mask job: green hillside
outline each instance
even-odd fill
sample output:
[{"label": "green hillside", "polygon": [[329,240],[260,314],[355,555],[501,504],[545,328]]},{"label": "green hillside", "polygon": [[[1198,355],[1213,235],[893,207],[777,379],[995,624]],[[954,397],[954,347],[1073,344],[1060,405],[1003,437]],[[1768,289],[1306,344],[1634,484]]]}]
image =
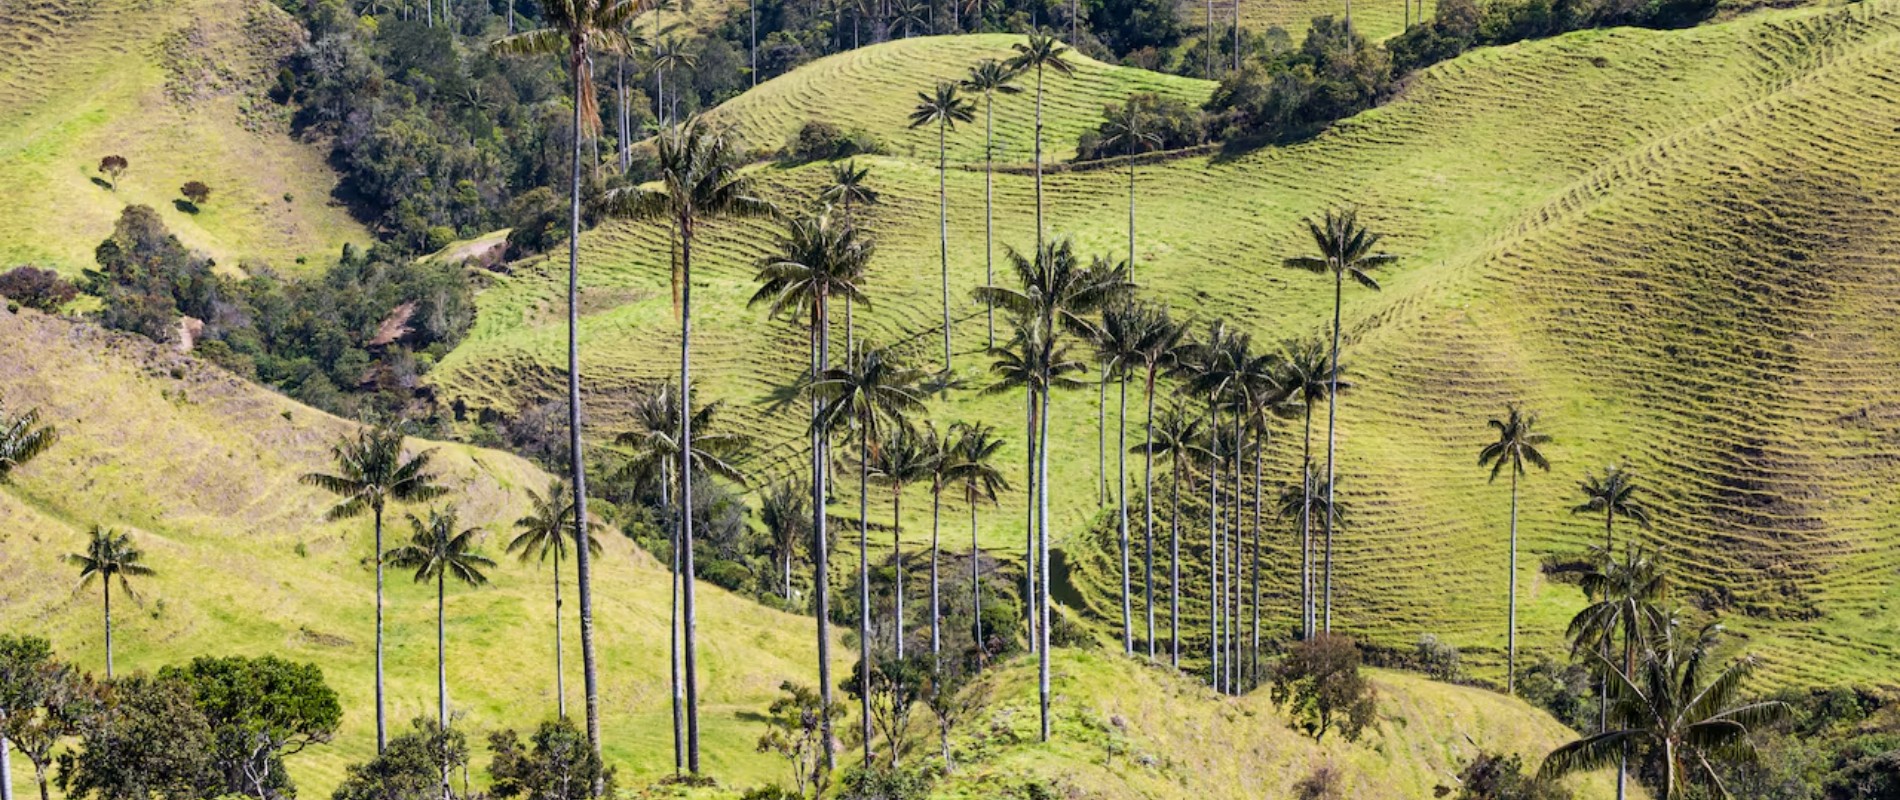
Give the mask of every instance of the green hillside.
[{"label": "green hillside", "polygon": [[[321,149],[297,142],[288,136],[288,110],[265,97],[281,59],[300,46],[301,30],[267,0],[200,0],[154,3],[137,0],[21,0],[0,5],[0,163],[0,268],[31,262],[72,274],[92,264],[91,253],[126,204],[156,207],[184,243],[233,268],[243,261],[264,261],[285,272],[299,271],[299,257],[325,264],[345,242],[366,243],[369,233],[330,198],[337,179],[325,166]],[[182,183],[201,180],[213,189],[212,199],[195,215],[174,206]],[[131,162],[116,191],[101,182],[95,168],[104,156],[117,154]]]},{"label": "green hillside", "polygon": [[[1354,203],[1405,259],[1378,294],[1347,291],[1348,360],[1360,383],[1341,408],[1342,495],[1357,507],[1358,524],[1338,542],[1338,619],[1347,630],[1402,647],[1428,631],[1464,649],[1482,673],[1497,674],[1504,636],[1507,495],[1473,466],[1487,418],[1517,400],[1541,412],[1557,468],[1525,484],[1521,622],[1532,649],[1554,652],[1578,594],[1541,578],[1537,560],[1598,540],[1597,524],[1568,514],[1576,479],[1619,459],[1641,471],[1655,489],[1656,528],[1640,535],[1678,565],[1692,602],[1723,609],[1778,682],[1880,681],[1900,663],[1893,571],[1900,566],[1890,446],[1896,440],[1894,362],[1900,351],[1891,309],[1900,115],[1900,1],[1870,0],[1850,6],[1771,11],[1686,30],[1605,29],[1472,53],[1419,74],[1398,99],[1299,145],[1143,168],[1139,279],[1146,293],[1204,321],[1222,315],[1268,342],[1321,331],[1332,287],[1276,264],[1306,247],[1298,220],[1333,204]],[[769,410],[772,391],[797,379],[804,336],[743,306],[770,231],[760,223],[712,224],[696,252],[696,363],[708,395],[729,401],[747,429],[776,446],[764,460],[795,470],[798,422]],[[583,238],[583,361],[600,432],[614,430],[630,390],[677,369],[664,228],[614,223]],[[477,329],[430,377],[445,399],[505,411],[550,395],[561,363],[563,254],[522,264],[483,293]],[[876,308],[858,317],[865,336],[908,344],[920,364],[935,365],[928,343],[937,316],[934,170],[925,158],[873,161],[886,204],[871,216],[882,252],[871,286]],[[958,376],[984,382],[983,325],[967,290],[983,282],[981,172],[955,170],[950,177]],[[1080,170],[1049,178],[1051,227],[1093,254],[1125,247],[1125,172]],[[1068,540],[1095,516],[1094,392],[1057,398],[1053,460],[1059,535]],[[1031,239],[1031,182],[1012,174],[997,177],[999,242],[1024,247]],[[1018,438],[1021,399],[960,394],[938,417],[987,419]],[[1008,551],[1022,540],[1020,494],[982,516],[986,546]],[[811,192],[825,167],[760,170],[769,192],[784,199]],[[1283,427],[1269,469],[1276,482],[1291,474],[1299,440]],[[1273,531],[1269,570],[1284,577],[1293,566],[1287,531]],[[1053,107],[1088,109],[1077,85],[1052,82]],[[1285,577],[1271,585],[1276,626],[1292,619]],[[913,542],[928,534],[922,495],[906,503]],[[882,96],[832,84],[836,97]]]},{"label": "green hillside", "polygon": [[[8,409],[36,407],[61,430],[62,440],[0,495],[0,602],[10,631],[49,636],[64,658],[103,673],[103,642],[97,591],[75,592],[76,573],[59,564],[60,555],[81,549],[86,529],[97,523],[129,530],[159,576],[137,584],[143,604],[115,603],[115,661],[119,671],[150,670],[201,655],[267,655],[318,663],[344,703],[344,721],[334,745],[313,748],[290,762],[306,797],[326,797],[347,764],[363,761],[374,751],[372,535],[367,520],[323,524],[329,497],[296,482],[299,474],[328,468],[327,449],[350,425],[140,340],[24,311],[0,314],[0,384]],[[415,442],[436,449],[439,470],[464,523],[484,528],[480,550],[502,561],[485,588],[452,590],[448,602],[450,701],[477,745],[496,728],[531,726],[555,713],[550,567],[520,563],[502,553],[514,520],[527,511],[525,489],[544,490],[550,477],[513,455],[459,445]],[[668,576],[664,567],[617,533],[607,530],[595,573],[604,741],[625,782],[640,786],[670,772],[672,747],[667,675]],[[812,620],[767,610],[708,585],[699,591],[705,758],[719,779],[744,784],[777,774],[774,759],[753,753],[763,710],[784,679],[815,680]],[[434,588],[390,573],[387,626],[391,725],[435,712]],[[566,633],[569,713],[581,707],[578,631],[570,616]],[[22,793],[32,792],[30,767],[18,759],[15,777]],[[386,545],[407,539],[409,528],[396,516]],[[570,577],[567,614],[575,614]]]},{"label": "green hillside", "polygon": [[[987,59],[1008,60],[1023,37],[1003,34],[904,38],[827,57],[767,82],[708,113],[709,120],[729,126],[751,148],[774,149],[784,144],[805,122],[816,119],[876,134],[893,154],[934,163],[937,144],[935,127],[908,128],[908,115],[917,102],[917,93],[931,88],[938,81],[963,79],[972,65]],[[1073,77],[1048,77],[1045,105],[1045,160],[1073,158],[1077,135],[1099,124],[1102,107],[1138,93],[1155,93],[1200,105],[1211,94],[1214,83],[1107,64],[1072,55],[1076,69]],[[1023,93],[999,96],[995,104],[995,161],[1027,164],[1033,155],[1034,75],[1026,75],[1017,82]],[[952,139],[949,158],[961,162],[982,162],[984,145],[982,107],[975,123],[962,125]]]},{"label": "green hillside", "polygon": [[[990,699],[954,739],[965,760],[933,796],[943,798],[994,798],[1017,787],[1042,786],[1049,796],[1157,800],[1240,796],[1274,798],[1301,797],[1297,785],[1323,767],[1336,772],[1340,798],[1430,798],[1438,786],[1458,787],[1457,773],[1480,752],[1518,754],[1530,765],[1574,735],[1543,714],[1496,693],[1436,683],[1414,675],[1375,670],[1372,679],[1381,701],[1378,723],[1353,744],[1331,735],[1318,742],[1291,729],[1263,692],[1227,699],[1188,678],[1125,659],[1063,650],[1054,661],[1055,739],[1038,743],[1034,664],[1022,661],[986,675],[977,690]],[[1580,800],[1615,797],[1613,776],[1599,773],[1568,781]],[[1632,787],[1631,797],[1646,797],[1640,787]]]}]

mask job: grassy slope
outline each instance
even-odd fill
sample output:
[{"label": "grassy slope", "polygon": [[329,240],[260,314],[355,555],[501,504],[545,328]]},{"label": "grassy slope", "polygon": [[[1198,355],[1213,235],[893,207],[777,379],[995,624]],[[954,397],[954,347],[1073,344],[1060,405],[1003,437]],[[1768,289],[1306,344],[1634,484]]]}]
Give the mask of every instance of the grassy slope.
[{"label": "grassy slope", "polygon": [[[1582,473],[1622,459],[1652,479],[1658,527],[1642,537],[1681,564],[1691,589],[1722,581],[1755,616],[1731,618],[1782,680],[1878,680],[1900,662],[1891,575],[1897,564],[1892,464],[1879,454],[1900,435],[1890,374],[1900,343],[1891,324],[1894,224],[1896,46],[1900,46],[1900,2],[1877,0],[1843,8],[1769,12],[1684,31],[1604,30],[1477,52],[1419,75],[1402,98],[1306,143],[1228,158],[1182,160],[1143,170],[1140,257],[1144,291],[1202,319],[1226,315],[1268,341],[1322,331],[1331,286],[1276,267],[1279,257],[1306,249],[1298,219],[1335,203],[1357,203],[1405,260],[1380,293],[1347,292],[1351,366],[1362,378],[1340,419],[1345,497],[1358,506],[1358,529],[1338,541],[1338,617],[1346,628],[1400,646],[1432,631],[1495,671],[1503,646],[1506,488],[1486,484],[1473,464],[1487,418],[1515,399],[1542,411],[1557,469],[1525,484],[1521,621],[1533,649],[1553,649],[1578,596],[1539,577],[1537,558],[1598,540],[1599,525],[1565,513]],[[803,336],[742,306],[770,231],[756,222],[709,226],[696,268],[697,360],[708,394],[732,402],[750,431],[777,445],[766,461],[795,466],[796,421],[770,414],[771,392],[798,376]],[[613,428],[628,389],[677,369],[663,228],[613,224],[585,238],[585,355],[600,425]],[[561,354],[560,258],[529,263],[485,293],[476,332],[432,377],[447,397],[505,409],[548,391]],[[923,161],[876,159],[886,205],[874,214],[883,254],[871,289],[879,307],[859,323],[887,342],[924,332],[910,348],[925,365],[937,310],[934,171]],[[1126,175],[1110,171],[1059,174],[1048,181],[1052,230],[1075,236],[1083,252],[1118,252],[1124,245]],[[983,334],[967,290],[983,281],[981,173],[952,171],[951,200],[959,375],[981,382]],[[1093,391],[1058,398],[1054,467],[1062,536],[1094,515]],[[1022,176],[997,177],[999,241],[1020,246],[1031,240],[1031,183]],[[1019,437],[1020,399],[962,395],[941,416],[986,419]],[[1288,534],[1269,532],[1272,625],[1290,619]],[[1007,550],[1022,540],[1020,494],[984,517],[986,545]],[[824,166],[760,173],[781,198],[810,193]],[[1269,468],[1275,482],[1291,474],[1298,449],[1283,426]],[[907,503],[913,542],[925,535],[922,495]]]},{"label": "grassy slope", "polygon": [[[129,0],[25,0],[0,7],[0,201],[0,267],[38,262],[72,275],[92,263],[91,250],[109,231],[122,206],[137,203],[157,208],[180,239],[231,267],[244,260],[265,260],[283,271],[296,271],[300,255],[323,264],[346,242],[367,242],[368,234],[340,207],[329,204],[335,181],[318,150],[287,137],[285,111],[264,98],[263,91],[276,76],[276,61],[296,46],[294,22],[264,0],[197,0],[159,4]],[[195,216],[173,207],[180,184],[199,179],[213,187],[212,200]],[[115,192],[96,183],[95,165],[107,154],[125,155],[132,166]]]},{"label": "grassy slope", "polygon": [[[1324,764],[1337,772],[1342,798],[1427,798],[1438,785],[1456,786],[1456,772],[1480,751],[1518,753],[1533,767],[1546,752],[1575,735],[1542,713],[1495,693],[1431,682],[1414,675],[1375,671],[1372,676],[1381,701],[1379,722],[1356,743],[1346,743],[1335,734],[1318,743],[1289,728],[1264,691],[1236,699],[1219,697],[1191,680],[1133,662],[1092,653],[1061,651],[1054,670],[1055,738],[1048,744],[1038,743],[1034,665],[1024,661],[994,672],[981,683],[990,700],[961,727],[956,743],[960,768],[936,795],[945,798],[992,798],[1028,784],[1040,784],[1058,797],[1145,798],[1298,797],[1296,786]],[[1614,797],[1613,778],[1599,773],[1570,781],[1580,799]]]},{"label": "grassy slope", "polygon": [[[989,34],[901,39],[827,57],[765,83],[713,111],[709,118],[731,126],[750,147],[778,148],[808,120],[819,119],[876,133],[893,154],[934,163],[937,145],[936,127],[906,128],[918,92],[928,90],[938,81],[963,79],[970,66],[987,59],[1008,60],[1021,36]],[[1102,106],[1136,93],[1153,92],[1199,105],[1211,94],[1213,83],[1100,63],[1080,56],[1072,57],[1077,69],[1073,78],[1048,77],[1049,90],[1045,102],[1045,160],[1072,158],[1077,135],[1098,123]],[[1033,153],[1034,107],[1034,76],[1030,73],[1017,82],[1023,93],[999,96],[995,105],[996,161],[1027,163]],[[976,122],[961,126],[948,151],[953,161],[979,162],[983,159],[983,110],[979,99]]]},{"label": "grassy slope", "polygon": [[[10,631],[49,635],[62,655],[102,672],[103,650],[98,589],[75,594],[74,573],[57,559],[81,548],[85,530],[94,523],[130,530],[159,577],[139,583],[142,607],[115,598],[115,660],[119,671],[148,670],[203,654],[273,655],[318,663],[343,697],[346,717],[336,743],[297,757],[291,765],[307,796],[325,797],[348,763],[364,760],[374,749],[371,542],[368,520],[321,523],[328,496],[296,483],[298,474],[327,468],[327,448],[349,424],[145,343],[28,312],[0,314],[0,388],[10,409],[37,407],[61,429],[63,440],[0,495],[0,602]],[[498,726],[530,726],[554,712],[549,567],[507,557],[482,589],[451,588],[448,605],[450,698],[476,741]],[[615,532],[605,532],[595,574],[604,736],[625,781],[638,786],[670,770],[666,569]],[[748,782],[776,768],[752,750],[761,728],[751,715],[769,703],[782,679],[814,680],[810,619],[772,612],[708,586],[700,591],[706,764],[721,780]],[[500,559],[513,521],[525,511],[525,488],[544,490],[549,476],[514,456],[466,446],[419,444],[438,448],[438,465],[464,523],[484,528],[481,551]],[[388,577],[388,672],[392,726],[435,712],[434,590],[397,571]],[[578,630],[570,615],[566,633],[569,712],[582,713]],[[407,539],[409,527],[394,516],[385,546]],[[32,772],[16,761],[23,792]],[[569,577],[567,614],[577,613]]]}]

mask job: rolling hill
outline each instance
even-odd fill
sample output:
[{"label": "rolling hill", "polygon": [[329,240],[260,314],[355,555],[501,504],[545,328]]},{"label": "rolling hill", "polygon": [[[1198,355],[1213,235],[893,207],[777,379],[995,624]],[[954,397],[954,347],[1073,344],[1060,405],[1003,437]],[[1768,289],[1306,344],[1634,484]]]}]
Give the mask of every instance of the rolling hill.
[{"label": "rolling hill", "polygon": [[[299,754],[290,765],[307,796],[326,797],[349,763],[364,761],[374,751],[372,535],[368,520],[324,523],[329,497],[297,482],[298,475],[329,468],[327,448],[351,425],[140,339],[25,311],[0,314],[0,386],[8,410],[38,407],[63,439],[0,493],[0,601],[8,631],[49,636],[62,656],[103,673],[99,598],[94,591],[76,592],[76,575],[58,559],[83,547],[85,531],[94,524],[130,531],[158,576],[135,584],[143,604],[115,603],[115,661],[119,671],[150,670],[201,655],[271,655],[319,664],[347,710],[336,743]],[[462,523],[483,528],[480,550],[501,562],[482,589],[451,588],[447,601],[452,712],[465,718],[472,744],[500,726],[529,727],[555,711],[550,568],[503,555],[514,521],[527,511],[525,489],[545,490],[550,477],[515,456],[468,446],[417,441],[413,448],[430,448]],[[595,573],[604,737],[625,781],[637,786],[671,772],[666,568],[610,529]],[[756,718],[786,679],[814,681],[815,645],[810,618],[778,613],[706,585],[700,592],[706,764],[721,780],[743,784],[777,774],[773,759],[753,753],[761,725]],[[435,711],[434,588],[392,571],[386,598],[391,728]],[[566,633],[569,710],[580,713],[579,635],[571,617]],[[392,512],[386,547],[406,540],[410,527]],[[567,614],[575,614],[569,578]],[[18,780],[31,781],[23,760]]]},{"label": "rolling hill", "polygon": [[[1342,491],[1359,520],[1338,544],[1338,617],[1346,630],[1398,647],[1432,632],[1496,675],[1504,636],[1507,495],[1473,466],[1489,418],[1514,401],[1540,412],[1557,468],[1525,482],[1522,624],[1531,647],[1554,652],[1577,593],[1540,575],[1538,559],[1599,541],[1598,525],[1567,513],[1584,473],[1620,461],[1646,476],[1657,527],[1629,532],[1676,564],[1687,602],[1722,611],[1778,683],[1883,681],[1900,661],[1894,574],[1900,565],[1890,449],[1896,438],[1894,286],[1900,71],[1900,2],[1873,0],[1845,6],[1766,11],[1685,30],[1604,29],[1474,52],[1416,75],[1399,98],[1303,143],[1142,168],[1138,279],[1149,296],[1201,321],[1225,316],[1267,343],[1321,332],[1332,288],[1277,264],[1306,248],[1299,219],[1338,204],[1356,204],[1402,260],[1379,293],[1347,292],[1348,365],[1360,382],[1341,407]],[[743,427],[773,447],[760,461],[768,475],[795,472],[798,422],[772,410],[774,391],[797,380],[802,334],[743,307],[770,228],[747,222],[708,226],[696,262],[697,362],[706,395],[732,403]],[[664,228],[612,223],[583,238],[583,360],[602,432],[618,424],[628,393],[676,368]],[[445,398],[503,412],[550,395],[561,359],[561,258],[522,263],[483,294],[477,330],[430,377]],[[872,160],[885,203],[869,216],[881,244],[862,335],[902,345],[927,366],[936,314],[935,172],[927,158]],[[957,377],[984,383],[983,324],[967,290],[983,282],[982,173],[959,168],[950,178]],[[1126,173],[1113,170],[1067,172],[1049,177],[1051,228],[1090,254],[1125,248]],[[1058,397],[1054,459],[1059,531],[1071,547],[1096,516],[1093,391]],[[997,177],[999,247],[1030,242],[1030,180],[1016,173]],[[1019,437],[1020,400],[964,393],[935,410],[938,420],[982,418]],[[811,196],[824,166],[758,169],[765,193],[782,200]],[[1019,493],[983,516],[985,546],[1007,552],[1023,539]],[[1292,475],[1299,441],[1283,427],[1273,447],[1272,481]],[[1271,575],[1293,568],[1286,530],[1269,532]],[[906,528],[914,542],[928,534],[927,501],[915,495]],[[1290,584],[1271,582],[1275,625],[1291,620]],[[829,85],[835,96],[868,98],[833,112],[843,120],[875,93]],[[1075,87],[1053,84],[1052,107],[1089,107],[1062,98]],[[897,140],[901,116],[872,131]]]},{"label": "rolling hill", "polygon": [[[140,203],[157,208],[180,239],[231,269],[246,261],[268,263],[285,274],[333,260],[343,243],[367,243],[371,236],[330,196],[337,183],[319,149],[288,137],[289,109],[272,103],[264,94],[276,77],[279,61],[300,45],[302,32],[286,14],[265,0],[201,0],[155,3],[138,0],[21,0],[0,6],[0,161],[0,269],[29,262],[72,274],[92,264],[92,250],[109,232],[122,207]],[[212,198],[195,214],[175,205],[182,183],[199,180],[213,188]],[[131,166],[114,189],[94,170],[104,156],[125,156]]]}]

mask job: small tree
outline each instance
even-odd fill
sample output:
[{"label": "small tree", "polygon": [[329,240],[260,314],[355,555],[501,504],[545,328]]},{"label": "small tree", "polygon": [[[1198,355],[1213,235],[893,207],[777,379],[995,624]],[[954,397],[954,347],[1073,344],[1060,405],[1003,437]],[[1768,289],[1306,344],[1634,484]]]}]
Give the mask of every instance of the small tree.
[{"label": "small tree", "polygon": [[412,723],[414,731],[391,738],[377,756],[365,763],[348,767],[345,777],[332,796],[332,800],[385,800],[441,797],[441,772],[444,764],[454,768],[466,765],[468,760],[467,742],[463,734],[451,728],[445,728],[427,717],[418,717]]},{"label": "small tree", "polygon": [[864,732],[866,738],[881,737],[889,751],[888,768],[894,772],[914,744],[909,735],[912,715],[919,701],[924,700],[930,679],[931,667],[930,657],[914,655],[903,659],[888,657],[879,660],[872,666],[869,676],[862,676],[866,662],[859,661],[850,683],[846,688],[848,693],[857,694],[860,686],[867,687],[871,711],[871,729]]},{"label": "small tree", "polygon": [[94,716],[81,728],[80,745],[72,756],[62,756],[56,784],[67,798],[94,796],[102,800],[142,800],[153,797],[211,797],[220,794],[221,782],[212,760],[213,734],[205,715],[193,704],[190,687],[178,680],[140,674],[105,683],[106,712]]},{"label": "small tree", "polygon": [[1288,709],[1296,722],[1318,740],[1329,730],[1335,728],[1349,741],[1354,741],[1374,720],[1376,713],[1376,690],[1360,672],[1361,656],[1353,640],[1344,636],[1321,633],[1313,638],[1295,644],[1274,670],[1271,694],[1273,701]]},{"label": "small tree", "polygon": [[108,177],[111,188],[115,191],[120,178],[129,168],[129,162],[122,156],[114,154],[103,157],[98,166],[98,171]]},{"label": "small tree", "polygon": [[282,759],[314,744],[329,743],[341,721],[342,710],[337,694],[326,683],[317,665],[292,663],[269,655],[259,658],[231,657],[222,658],[198,657],[185,666],[160,669],[160,678],[176,680],[189,688],[194,706],[204,715],[213,735],[211,757],[214,767],[222,777],[225,792],[269,800],[294,796],[295,790]]},{"label": "small tree", "polygon": [[768,709],[767,732],[758,739],[757,752],[776,753],[791,761],[797,797],[805,797],[808,785],[815,795],[822,795],[828,782],[824,754],[832,745],[825,739],[825,732],[831,727],[826,723],[843,715],[844,705],[833,703],[827,706],[817,689],[786,680],[780,687],[782,694]]},{"label": "small tree", "polygon": [[48,313],[55,312],[78,295],[77,288],[51,269],[42,269],[31,266],[20,266],[0,274],[0,296],[17,302],[21,305]]},{"label": "small tree", "polygon": [[489,767],[493,796],[501,798],[525,797],[531,800],[582,800],[591,796],[597,782],[606,782],[602,796],[613,797],[610,776],[603,768],[600,756],[594,752],[583,734],[570,719],[564,717],[542,723],[527,746],[512,729],[490,734],[489,743],[492,759]]},{"label": "small tree", "polygon": [[15,745],[33,766],[41,800],[49,800],[49,773],[62,740],[77,736],[100,709],[98,686],[71,666],[54,660],[50,644],[43,638],[0,635],[0,758],[7,758],[7,744]]},{"label": "small tree", "polygon": [[971,662],[954,658],[931,676],[927,694],[927,706],[937,721],[944,773],[948,774],[955,770],[955,762],[949,738],[957,725],[977,712],[988,701],[990,684],[972,682]]},{"label": "small tree", "polygon": [[207,203],[212,193],[211,187],[200,181],[195,180],[185,183],[179,190],[182,196],[195,208]]}]

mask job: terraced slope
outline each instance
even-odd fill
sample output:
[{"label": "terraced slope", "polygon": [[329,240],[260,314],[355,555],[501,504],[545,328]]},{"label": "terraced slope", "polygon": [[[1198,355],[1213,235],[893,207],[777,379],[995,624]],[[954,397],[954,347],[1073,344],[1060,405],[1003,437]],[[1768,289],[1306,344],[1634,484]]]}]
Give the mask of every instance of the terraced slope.
[{"label": "terraced slope", "polygon": [[[1435,683],[1413,675],[1375,671],[1372,678],[1380,698],[1380,721],[1355,744],[1330,735],[1319,743],[1290,729],[1263,692],[1237,699],[1219,697],[1187,678],[1093,653],[1062,651],[1055,660],[1056,736],[1049,744],[1038,743],[1035,668],[1026,662],[992,672],[980,686],[991,700],[962,727],[958,768],[934,796],[944,798],[1031,796],[1030,785],[1049,791],[1041,796],[1160,800],[1251,797],[1300,798],[1300,784],[1322,768],[1331,769],[1341,798],[1430,798],[1438,786],[1457,787],[1457,772],[1479,752],[1516,753],[1533,766],[1550,750],[1575,736],[1542,712],[1496,693]],[[1613,776],[1598,773],[1569,781],[1579,800],[1615,797]],[[1640,787],[1632,787],[1632,797],[1645,797]]]},{"label": "terraced slope", "polygon": [[[894,155],[935,162],[937,139],[935,127],[908,128],[908,116],[920,93],[941,80],[961,80],[972,66],[986,59],[1008,60],[1021,36],[996,34],[900,39],[830,56],[764,83],[712,112],[709,119],[730,126],[752,148],[777,149],[807,121],[821,120],[875,134]],[[1158,93],[1199,105],[1212,93],[1213,83],[1106,64],[1072,54],[1074,77],[1046,77],[1044,158],[1047,162],[1072,158],[1077,135],[1099,123],[1103,106],[1138,93]],[[1034,75],[1026,75],[1018,83],[1023,93],[998,97],[995,107],[996,161],[1028,163],[1033,155],[1034,107]],[[980,106],[976,123],[962,125],[950,139],[950,159],[961,162],[983,161],[983,119]]]},{"label": "terraced slope", "polygon": [[[287,15],[265,0],[196,0],[156,3],[133,0],[18,0],[0,6],[0,267],[36,262],[70,274],[92,264],[91,253],[126,204],[150,204],[184,242],[232,268],[247,260],[266,261],[283,272],[297,271],[300,256],[318,264],[332,259],[344,242],[367,242],[367,232],[329,199],[336,182],[318,149],[287,137],[287,111],[263,96],[282,58],[296,47],[301,33]],[[213,187],[212,199],[195,215],[174,207],[179,185],[198,179]],[[132,166],[115,191],[101,182],[95,166],[108,154],[123,155]]]},{"label": "terraced slope", "polygon": [[[1683,31],[1603,30],[1476,52],[1423,73],[1402,98],[1303,144],[1228,158],[1180,160],[1142,171],[1139,282],[1182,314],[1238,320],[1266,342],[1321,331],[1332,287],[1276,263],[1305,248],[1298,220],[1333,204],[1356,203],[1404,260],[1379,294],[1348,290],[1349,357],[1362,385],[1342,406],[1342,495],[1358,507],[1358,525],[1338,542],[1338,620],[1348,630],[1400,647],[1431,631],[1494,669],[1503,644],[1506,494],[1472,466],[1489,417],[1514,400],[1541,411],[1557,469],[1525,483],[1521,623],[1533,648],[1554,650],[1577,593],[1539,578],[1538,558],[1599,540],[1597,523],[1568,515],[1576,479],[1621,460],[1650,479],[1658,526],[1641,538],[1668,551],[1698,603],[1724,607],[1781,681],[1878,681],[1900,662],[1893,575],[1900,562],[1887,449],[1896,441],[1892,327],[1895,218],[1900,1],[1876,0],[1841,8],[1768,12]],[[748,223],[712,226],[698,251],[696,359],[708,394],[734,403],[748,428],[775,447],[762,463],[797,465],[797,422],[770,411],[773,388],[797,380],[802,334],[742,307],[769,229]],[[600,427],[611,430],[628,391],[677,367],[663,229],[624,224],[586,237],[584,355]],[[485,293],[476,332],[431,377],[447,398],[505,410],[547,393],[561,359],[559,261],[529,263]],[[928,344],[937,311],[934,171],[920,160],[876,160],[882,254],[861,328],[879,341],[909,341],[919,363],[936,364]],[[958,312],[956,373],[982,383],[984,331],[967,291],[983,281],[981,173],[952,174],[952,284]],[[1092,254],[1124,248],[1125,174],[1081,171],[1049,179],[1051,226]],[[1082,530],[1096,513],[1093,392],[1058,397],[1053,462],[1062,535]],[[1031,241],[1031,184],[1010,175],[997,180],[999,241],[1020,246]],[[1021,399],[960,394],[939,418],[982,418],[1018,436]],[[1289,533],[1268,533],[1274,625],[1291,620]],[[981,516],[985,546],[1008,550],[1022,541],[1020,494]],[[783,198],[810,191],[822,166],[760,173]],[[1289,426],[1277,434],[1270,479],[1292,475],[1298,443]],[[927,536],[927,502],[908,501],[910,539]]]},{"label": "terraced slope", "polygon": [[[136,584],[144,603],[115,606],[116,665],[120,671],[147,670],[206,654],[272,655],[320,664],[348,710],[336,743],[311,749],[291,762],[305,796],[327,796],[347,765],[374,752],[371,530],[367,521],[323,524],[328,497],[296,482],[299,474],[328,467],[327,448],[349,425],[218,371],[137,340],[25,311],[0,315],[0,388],[9,409],[39,407],[64,438],[0,493],[0,612],[8,632],[48,635],[62,655],[102,672],[103,647],[96,590],[75,592],[75,575],[59,558],[82,547],[86,530],[94,523],[129,530],[159,576]],[[513,521],[526,511],[525,489],[544,490],[550,477],[516,457],[473,447],[415,442],[436,449],[438,465],[464,524],[483,528],[480,550],[502,561],[481,589],[452,588],[447,605],[451,701],[476,743],[500,726],[528,727],[555,713],[550,566],[503,556]],[[595,574],[605,739],[625,785],[642,785],[671,771],[667,678],[667,572],[616,532],[606,531]],[[744,783],[778,774],[776,760],[752,752],[762,728],[756,717],[787,677],[809,682],[815,656],[809,619],[779,614],[707,586],[702,592],[705,757],[719,779]],[[388,667],[391,725],[435,712],[434,590],[397,571],[388,577]],[[580,713],[579,635],[570,615],[566,633],[569,713]],[[392,510],[387,547],[407,539],[409,528]],[[30,794],[30,770],[20,761],[19,789]]]}]

